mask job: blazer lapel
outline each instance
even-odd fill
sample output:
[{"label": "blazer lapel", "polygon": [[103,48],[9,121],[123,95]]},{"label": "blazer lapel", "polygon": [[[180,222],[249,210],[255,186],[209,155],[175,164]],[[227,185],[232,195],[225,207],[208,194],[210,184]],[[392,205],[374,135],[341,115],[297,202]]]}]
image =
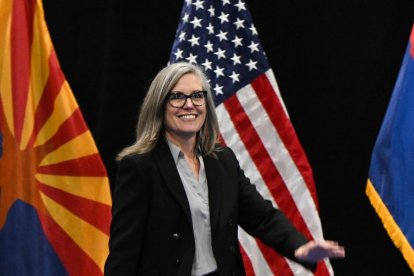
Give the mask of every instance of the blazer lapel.
[{"label": "blazer lapel", "polygon": [[204,156],[203,159],[205,167],[207,181],[208,183],[209,202],[210,210],[210,214],[211,232],[214,232],[216,228],[219,216],[220,204],[220,197],[222,196],[221,192],[222,182],[223,180],[220,173],[221,172],[218,161],[214,158],[209,156]]},{"label": "blazer lapel", "polygon": [[191,214],[189,205],[187,197],[182,183],[175,164],[170,150],[167,143],[163,137],[162,137],[154,150],[153,155],[161,175],[166,185],[177,200],[183,209],[191,225],[192,225]]}]

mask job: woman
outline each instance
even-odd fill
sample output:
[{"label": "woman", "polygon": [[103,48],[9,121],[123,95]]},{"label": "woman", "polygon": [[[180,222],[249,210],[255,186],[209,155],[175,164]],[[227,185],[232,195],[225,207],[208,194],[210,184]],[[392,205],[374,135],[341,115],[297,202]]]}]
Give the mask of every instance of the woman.
[{"label": "woman", "polygon": [[317,260],[327,257],[344,257],[344,249],[330,241],[309,242],[295,229],[282,213],[262,198],[240,168],[234,153],[230,149],[218,144],[219,130],[209,84],[201,69],[189,63],[177,63],[168,66],[159,72],[151,84],[141,109],[137,129],[137,140],[133,145],[124,149],[117,157],[120,161],[118,177],[113,196],[113,213],[110,242],[110,253],[105,266],[105,275],[245,275],[237,237],[238,225],[252,235],[258,237],[283,255],[302,264],[311,269],[315,269]]}]

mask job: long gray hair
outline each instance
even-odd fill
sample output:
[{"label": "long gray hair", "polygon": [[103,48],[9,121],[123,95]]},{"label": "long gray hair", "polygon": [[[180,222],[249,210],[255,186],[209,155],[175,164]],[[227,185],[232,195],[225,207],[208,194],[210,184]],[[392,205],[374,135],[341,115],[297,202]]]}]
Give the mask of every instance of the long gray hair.
[{"label": "long gray hair", "polygon": [[219,128],[210,86],[206,76],[200,67],[186,62],[178,62],[170,65],[162,69],[156,76],[152,82],[148,90],[145,98],[140,110],[139,117],[136,129],[136,141],[132,145],[125,148],[118,154],[117,159],[118,161],[127,155],[147,153],[154,149],[164,131],[165,100],[167,95],[184,74],[194,74],[200,78],[203,90],[207,91],[206,111],[206,119],[201,129],[197,135],[196,144],[196,148],[200,147],[203,154],[208,155],[215,156],[214,152],[217,148],[219,137]]}]

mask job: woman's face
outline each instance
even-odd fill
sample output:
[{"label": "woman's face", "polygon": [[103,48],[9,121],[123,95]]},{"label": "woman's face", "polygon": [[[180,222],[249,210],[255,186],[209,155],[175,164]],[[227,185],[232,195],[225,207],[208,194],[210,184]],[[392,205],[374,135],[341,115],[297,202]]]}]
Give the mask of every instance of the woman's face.
[{"label": "woman's face", "polygon": [[[188,97],[182,107],[173,107],[167,100],[164,122],[167,137],[172,140],[195,138],[197,133],[201,129],[206,117],[206,103],[200,106],[195,106],[192,102]],[[192,95],[194,92],[203,90],[202,84],[200,78],[194,74],[190,73],[182,76],[171,91],[175,93],[179,92],[185,95]]]}]

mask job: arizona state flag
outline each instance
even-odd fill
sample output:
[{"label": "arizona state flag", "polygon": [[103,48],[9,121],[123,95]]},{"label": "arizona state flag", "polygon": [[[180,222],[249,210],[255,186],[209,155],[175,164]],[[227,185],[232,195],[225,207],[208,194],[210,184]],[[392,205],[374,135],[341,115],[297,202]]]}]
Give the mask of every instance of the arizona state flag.
[{"label": "arizona state flag", "polygon": [[0,275],[102,275],[104,263],[108,253],[108,247],[111,200],[108,180],[106,172],[90,132],[84,121],[78,106],[61,70],[46,26],[41,0],[0,0],[0,162]]},{"label": "arizona state flag", "polygon": [[372,204],[382,221],[389,235],[406,260],[414,274],[414,157],[414,24],[413,26],[410,39],[395,87],[379,134],[373,151],[366,192]]}]

